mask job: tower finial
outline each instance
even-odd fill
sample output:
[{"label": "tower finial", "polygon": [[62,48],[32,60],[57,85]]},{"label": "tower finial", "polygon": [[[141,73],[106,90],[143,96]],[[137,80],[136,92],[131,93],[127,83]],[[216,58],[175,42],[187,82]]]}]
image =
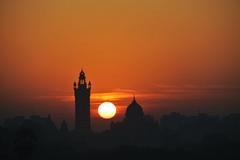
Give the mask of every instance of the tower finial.
[{"label": "tower finial", "polygon": [[80,75],[83,74],[85,74],[82,68],[81,67]]},{"label": "tower finial", "polygon": [[91,81],[89,81],[88,86],[90,89],[91,87]]},{"label": "tower finial", "polygon": [[83,70],[81,70],[79,77],[79,85],[82,85],[80,84],[85,85],[86,85],[86,78],[85,74]]},{"label": "tower finial", "polygon": [[75,90],[76,87],[76,82],[75,80],[73,84]]}]

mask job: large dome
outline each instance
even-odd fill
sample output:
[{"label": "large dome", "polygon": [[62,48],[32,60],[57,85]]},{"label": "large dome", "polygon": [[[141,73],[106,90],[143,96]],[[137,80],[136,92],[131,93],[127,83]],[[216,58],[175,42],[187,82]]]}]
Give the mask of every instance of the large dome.
[{"label": "large dome", "polygon": [[127,108],[125,115],[125,118],[128,120],[136,120],[141,119],[144,115],[144,113],[142,107],[136,102],[135,97],[134,97],[133,101],[131,103]]}]

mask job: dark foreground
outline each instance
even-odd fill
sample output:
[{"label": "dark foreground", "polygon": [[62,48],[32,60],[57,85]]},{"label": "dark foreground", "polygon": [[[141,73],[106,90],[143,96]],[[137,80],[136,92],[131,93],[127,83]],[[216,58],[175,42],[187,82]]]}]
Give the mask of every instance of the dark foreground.
[{"label": "dark foreground", "polygon": [[161,159],[165,160],[178,159],[189,159],[193,160],[198,159],[209,159],[213,160],[218,159],[240,159],[240,114],[234,114],[223,117],[213,116],[202,114],[195,116],[185,116],[175,113],[161,117],[160,123],[157,123],[150,118],[133,122],[112,123],[110,130],[100,133],[83,133],[75,131],[69,131],[65,123],[60,129],[56,128],[50,117],[46,118],[35,116],[26,119],[21,117],[17,117],[6,120],[3,126],[0,126],[0,160],[55,160],[96,159],[110,160],[145,159]]}]

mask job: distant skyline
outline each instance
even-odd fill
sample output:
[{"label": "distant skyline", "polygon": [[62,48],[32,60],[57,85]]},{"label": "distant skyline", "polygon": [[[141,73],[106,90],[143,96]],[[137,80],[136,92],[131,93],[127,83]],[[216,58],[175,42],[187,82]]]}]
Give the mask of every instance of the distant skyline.
[{"label": "distant skyline", "polygon": [[107,127],[112,120],[102,120],[97,114],[97,107],[101,102],[110,101],[116,105],[118,111],[113,121],[122,119],[125,110],[134,95],[142,106],[146,114],[150,114],[157,118],[166,113],[173,111],[195,114],[199,112],[205,112],[213,114],[225,114],[235,112],[240,112],[240,62],[240,18],[240,2],[236,0],[198,0],[194,1],[186,0],[143,0],[139,1],[129,0],[104,0],[100,1],[92,0],[70,0],[66,1],[62,0],[1,0],[0,5],[0,84],[0,119],[17,115],[28,115],[35,114],[46,115],[50,113],[58,124],[64,119],[73,126],[74,103],[72,86],[82,67],[86,73],[87,79],[92,81],[91,111],[94,121],[93,128],[101,130]]}]

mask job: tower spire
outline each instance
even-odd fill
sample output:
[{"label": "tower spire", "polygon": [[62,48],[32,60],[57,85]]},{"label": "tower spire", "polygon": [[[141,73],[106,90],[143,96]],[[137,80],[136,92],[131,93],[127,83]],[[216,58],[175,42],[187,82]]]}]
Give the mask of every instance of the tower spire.
[{"label": "tower spire", "polygon": [[79,86],[82,85],[86,86],[86,77],[84,72],[81,68],[81,71],[79,75],[79,80],[78,84]]}]

